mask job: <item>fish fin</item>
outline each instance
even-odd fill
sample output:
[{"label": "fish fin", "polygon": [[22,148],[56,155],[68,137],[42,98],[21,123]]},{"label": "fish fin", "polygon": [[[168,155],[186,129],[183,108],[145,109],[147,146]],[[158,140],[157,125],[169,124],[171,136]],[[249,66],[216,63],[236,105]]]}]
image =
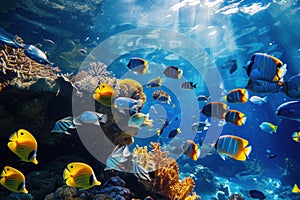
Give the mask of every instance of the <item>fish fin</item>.
[{"label": "fish fin", "polygon": [[250,147],[245,148],[244,152],[247,157],[248,157],[252,150],[252,146],[248,146]]},{"label": "fish fin", "polygon": [[282,80],[283,82],[283,78],[287,72],[287,65],[285,64],[281,66],[278,72],[278,76],[281,82]]},{"label": "fish fin", "polygon": [[16,151],[17,143],[15,142],[8,142],[8,144],[7,144],[9,148],[12,152],[16,153]]},{"label": "fish fin", "polygon": [[72,135],[70,132],[66,131],[63,132],[67,135]]},{"label": "fish fin", "polygon": [[122,153],[124,157],[128,157],[132,154],[131,153],[129,149],[128,145],[126,145]]},{"label": "fish fin", "polygon": [[243,116],[238,122],[238,125],[241,126],[245,124],[246,123],[247,117]]},{"label": "fish fin", "polygon": [[103,114],[101,117],[100,122],[104,124],[106,123],[108,118],[107,119],[107,114]]},{"label": "fish fin", "polygon": [[294,184],[294,186],[292,190],[293,193],[299,193],[300,191],[300,190],[297,184]]},{"label": "fish fin", "polygon": [[245,147],[249,144],[248,140],[244,139],[240,139],[242,140],[242,146]]},{"label": "fish fin", "polygon": [[136,177],[144,180],[151,181],[151,178],[149,176],[147,170],[140,166],[139,165],[136,161],[134,161],[133,166],[133,172]]},{"label": "fish fin", "polygon": [[136,104],[137,107],[142,107],[143,101],[142,99],[139,99]]},{"label": "fish fin", "polygon": [[268,102],[268,96],[266,96],[263,98],[263,102],[266,103]]},{"label": "fish fin", "polygon": [[220,154],[220,156],[225,162],[226,158],[226,155],[222,154]]},{"label": "fish fin", "polygon": [[247,90],[245,88],[244,91],[243,102],[247,102],[249,98],[249,94]]},{"label": "fish fin", "polygon": [[278,126],[274,126],[274,130],[273,134],[275,134],[277,131]]},{"label": "fish fin", "polygon": [[181,133],[181,130],[182,129],[178,128],[176,129],[178,133]]},{"label": "fish fin", "polygon": [[235,159],[241,161],[245,161],[247,157],[245,152],[242,152],[237,155],[233,157]]},{"label": "fish fin", "polygon": [[100,124],[98,120],[97,122],[93,123],[95,125],[100,126]]},{"label": "fish fin", "polygon": [[82,124],[78,118],[76,116],[73,120],[73,124],[76,125],[82,125]]},{"label": "fish fin", "polygon": [[157,130],[157,135],[160,136],[161,134],[161,130]]},{"label": "fish fin", "polygon": [[192,86],[192,88],[196,88],[196,84],[197,85],[195,82]]}]

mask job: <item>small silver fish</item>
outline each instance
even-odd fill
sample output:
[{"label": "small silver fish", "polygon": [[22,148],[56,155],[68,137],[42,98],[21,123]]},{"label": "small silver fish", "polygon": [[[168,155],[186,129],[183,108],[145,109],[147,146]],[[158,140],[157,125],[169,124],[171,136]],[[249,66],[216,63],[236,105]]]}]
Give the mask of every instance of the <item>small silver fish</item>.
[{"label": "small silver fish", "polygon": [[268,102],[268,97],[266,96],[262,98],[263,97],[255,96],[251,96],[249,100],[253,103],[256,104],[261,105]]},{"label": "small silver fish", "polygon": [[137,128],[141,129],[143,125],[144,126],[148,126],[148,128],[151,128],[152,126],[153,120],[150,120],[149,118],[149,114],[137,113],[133,115],[129,118],[128,122],[128,126],[131,127]]}]

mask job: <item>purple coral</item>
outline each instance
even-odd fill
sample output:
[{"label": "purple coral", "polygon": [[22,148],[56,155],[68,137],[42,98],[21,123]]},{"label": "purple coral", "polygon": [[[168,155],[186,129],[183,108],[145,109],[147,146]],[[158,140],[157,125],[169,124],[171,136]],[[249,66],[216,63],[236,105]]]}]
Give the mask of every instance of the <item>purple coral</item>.
[{"label": "purple coral", "polygon": [[129,198],[131,192],[130,191],[128,188],[125,188],[125,181],[118,177],[112,177],[102,185],[105,187],[98,192],[96,193],[101,194],[105,194],[110,195],[113,199],[114,200],[124,200]]}]

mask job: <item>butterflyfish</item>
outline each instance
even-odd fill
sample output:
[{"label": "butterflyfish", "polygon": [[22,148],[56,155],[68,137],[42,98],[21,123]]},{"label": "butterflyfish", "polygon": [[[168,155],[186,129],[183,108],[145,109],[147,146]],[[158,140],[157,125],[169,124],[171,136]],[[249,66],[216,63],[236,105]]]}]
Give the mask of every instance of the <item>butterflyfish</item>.
[{"label": "butterflyfish", "polygon": [[27,189],[25,187],[25,177],[22,172],[14,168],[9,166],[5,166],[1,174],[1,177],[0,182],[2,186],[9,190],[13,192],[24,193],[28,193]]},{"label": "butterflyfish", "polygon": [[247,116],[246,118],[245,114],[239,111],[235,110],[228,110],[228,111],[225,116],[225,119],[226,121],[234,124],[240,126],[244,125],[246,122]]},{"label": "butterflyfish", "polygon": [[96,88],[94,92],[93,97],[93,98],[100,103],[108,107],[111,107],[112,98],[114,95],[114,90],[110,85],[103,83],[102,83],[97,87]]},{"label": "butterflyfish", "polygon": [[200,151],[197,144],[193,141],[191,140],[187,140],[184,145],[183,147],[184,153],[188,156],[193,160],[195,161],[199,158],[200,154]]},{"label": "butterflyfish", "polygon": [[221,102],[209,102],[205,104],[200,112],[206,116],[209,117],[213,117],[219,119],[225,119],[225,117],[227,109],[227,105]]},{"label": "butterflyfish", "polygon": [[38,162],[36,158],[37,154],[37,142],[33,135],[28,131],[24,129],[19,129],[18,131],[13,133],[9,138],[8,146],[11,151],[15,154],[23,161],[27,162],[31,162],[35,164],[38,164]]},{"label": "butterflyfish", "polygon": [[183,70],[175,66],[168,66],[163,72],[163,73],[166,77],[176,79],[180,79],[183,73]]},{"label": "butterflyfish", "polygon": [[146,74],[147,71],[149,67],[148,61],[145,60],[140,58],[133,58],[128,62],[127,66],[131,72],[132,71],[135,74]]},{"label": "butterflyfish", "polygon": [[244,103],[248,101],[249,95],[247,90],[242,88],[237,88],[232,90],[227,93],[226,100],[230,103]]},{"label": "butterflyfish", "polygon": [[234,159],[241,161],[245,161],[246,159],[249,155],[251,153],[252,147],[247,144],[250,143],[246,140],[237,136],[229,135],[224,135],[219,137],[215,145],[215,147],[217,151],[221,156],[224,160],[226,155]]},{"label": "butterflyfish", "polygon": [[63,172],[63,178],[68,186],[72,187],[76,187],[82,189],[88,189],[94,186],[97,186],[101,184],[97,179],[92,168],[88,165],[84,163],[78,162],[72,162],[67,165]]}]

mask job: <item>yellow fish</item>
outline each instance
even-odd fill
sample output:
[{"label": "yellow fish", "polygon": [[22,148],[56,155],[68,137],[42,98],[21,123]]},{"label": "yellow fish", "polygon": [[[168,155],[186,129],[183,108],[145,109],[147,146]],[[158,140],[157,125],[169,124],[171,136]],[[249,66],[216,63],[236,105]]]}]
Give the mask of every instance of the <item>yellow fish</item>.
[{"label": "yellow fish", "polygon": [[68,164],[63,173],[63,177],[66,182],[66,185],[83,189],[87,189],[101,184],[102,183],[97,180],[92,168],[88,165],[84,163],[78,162],[73,162]]},{"label": "yellow fish", "polygon": [[292,190],[293,193],[300,193],[300,190],[297,184],[294,184],[294,186]]},{"label": "yellow fish", "polygon": [[17,192],[28,193],[28,192],[25,187],[25,177],[21,172],[16,169],[9,166],[5,166],[1,174],[1,177],[0,182],[2,186],[9,190],[13,192]]},{"label": "yellow fish", "polygon": [[38,164],[38,162],[36,158],[37,150],[37,142],[34,137],[31,133],[24,129],[19,129],[19,130],[11,135],[9,139],[8,145],[9,149],[19,157],[22,161],[29,162],[33,162],[34,164]]},{"label": "yellow fish", "polygon": [[112,97],[114,96],[114,89],[110,86],[107,84],[101,83],[95,90],[93,96],[94,99],[104,105],[108,107],[112,107],[111,106]]},{"label": "yellow fish", "polygon": [[300,131],[298,132],[294,132],[292,135],[292,139],[297,142],[300,143]]}]

